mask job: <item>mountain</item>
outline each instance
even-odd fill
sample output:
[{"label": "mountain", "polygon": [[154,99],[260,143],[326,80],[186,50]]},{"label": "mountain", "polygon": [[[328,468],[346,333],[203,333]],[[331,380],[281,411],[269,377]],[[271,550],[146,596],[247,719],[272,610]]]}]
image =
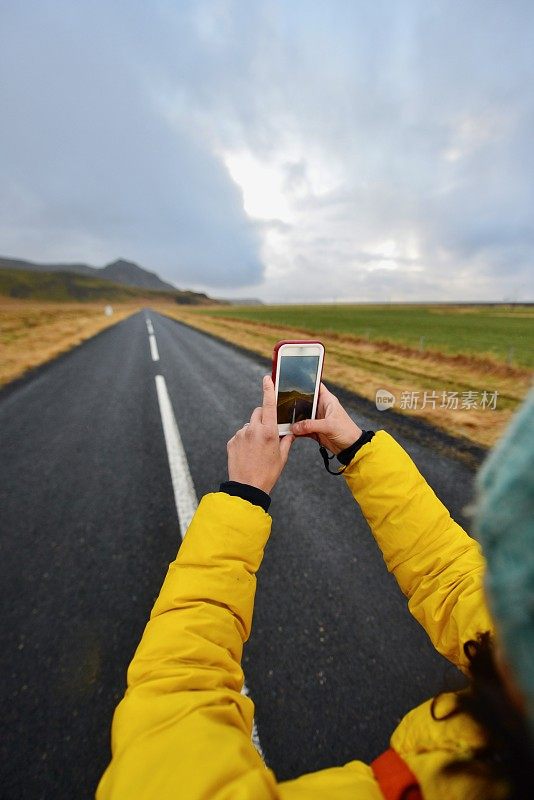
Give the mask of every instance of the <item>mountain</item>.
[{"label": "mountain", "polygon": [[60,302],[92,302],[153,301],[174,302],[187,305],[210,305],[219,303],[204,294],[191,291],[150,289],[116,283],[108,279],[100,280],[92,275],[81,274],[70,271],[54,271],[14,269],[9,269],[0,267],[0,296],[22,299],[42,300]]},{"label": "mountain", "polygon": [[24,260],[5,257],[0,257],[0,269],[19,270],[27,270],[43,272],[51,272],[62,271],[79,274],[88,275],[92,275],[94,271],[99,272],[96,268],[80,263],[50,264],[41,264]]},{"label": "mountain", "polygon": [[136,264],[122,259],[119,259],[96,271],[98,273],[95,277],[107,279],[119,284],[154,290],[162,290],[177,291],[175,287],[163,281],[156,273],[148,271]]},{"label": "mountain", "polygon": [[45,264],[10,258],[0,257],[0,269],[36,271],[41,272],[65,272],[97,278],[99,280],[108,280],[121,285],[151,290],[176,292],[177,288],[163,281],[156,273],[146,270],[133,262],[120,259],[110,263],[101,269],[82,263],[67,263]]}]

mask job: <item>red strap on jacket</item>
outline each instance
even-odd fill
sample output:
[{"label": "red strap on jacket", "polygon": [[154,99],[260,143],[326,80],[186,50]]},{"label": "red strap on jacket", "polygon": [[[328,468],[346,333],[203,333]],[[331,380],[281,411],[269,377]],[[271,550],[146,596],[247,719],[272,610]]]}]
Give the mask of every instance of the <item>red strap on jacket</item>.
[{"label": "red strap on jacket", "polygon": [[370,766],[384,796],[385,800],[400,800],[403,793],[410,786],[412,790],[409,796],[410,800],[423,800],[420,788],[417,779],[410,770],[402,758],[398,755],[394,749],[389,748],[372,762]]}]

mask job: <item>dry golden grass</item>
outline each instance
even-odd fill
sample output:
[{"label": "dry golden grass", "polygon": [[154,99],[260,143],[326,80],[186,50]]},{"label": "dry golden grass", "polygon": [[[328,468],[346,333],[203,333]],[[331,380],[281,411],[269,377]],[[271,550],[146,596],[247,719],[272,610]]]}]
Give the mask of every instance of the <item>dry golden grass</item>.
[{"label": "dry golden grass", "polygon": [[[523,399],[532,383],[531,370],[513,366],[476,356],[423,352],[389,341],[379,342],[333,333],[319,336],[326,348],[324,378],[367,398],[374,402],[377,388],[387,389],[396,396],[395,409],[410,416],[423,419],[438,428],[484,446],[491,446],[498,440],[513,413]],[[310,331],[293,328],[195,313],[191,308],[175,306],[161,312],[195,327],[247,348],[268,358],[272,357],[273,344],[280,339],[310,338]],[[463,391],[479,392],[498,392],[496,409],[454,409],[440,408],[441,391],[458,391],[461,403]],[[420,406],[424,391],[439,393],[435,408],[399,409],[399,401],[402,392],[420,392]]]},{"label": "dry golden grass", "polygon": [[0,296],[0,386],[24,375],[28,371],[67,351],[106,328],[115,324],[143,307],[142,303],[113,305],[114,314],[107,318],[104,313],[104,304],[38,302],[29,300],[15,300]]}]

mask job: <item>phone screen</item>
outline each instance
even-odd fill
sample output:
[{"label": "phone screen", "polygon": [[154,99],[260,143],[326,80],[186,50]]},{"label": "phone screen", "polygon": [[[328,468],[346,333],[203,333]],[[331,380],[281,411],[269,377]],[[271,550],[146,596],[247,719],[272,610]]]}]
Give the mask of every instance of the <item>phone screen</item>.
[{"label": "phone screen", "polygon": [[281,356],[277,400],[277,424],[289,424],[311,418],[315,388],[320,356]]}]

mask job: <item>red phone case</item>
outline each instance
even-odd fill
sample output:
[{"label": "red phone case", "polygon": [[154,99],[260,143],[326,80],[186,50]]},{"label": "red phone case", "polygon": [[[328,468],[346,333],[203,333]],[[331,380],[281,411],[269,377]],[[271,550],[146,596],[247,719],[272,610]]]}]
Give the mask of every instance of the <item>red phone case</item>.
[{"label": "red phone case", "polygon": [[[282,345],[287,344],[321,344],[324,349],[324,344],[319,340],[282,340],[276,343],[273,352],[272,376],[273,384],[275,384],[276,380],[276,372],[278,357],[279,350]],[[322,375],[324,364],[324,356],[323,361],[321,365],[321,374],[319,384],[321,383],[322,379]]]}]

